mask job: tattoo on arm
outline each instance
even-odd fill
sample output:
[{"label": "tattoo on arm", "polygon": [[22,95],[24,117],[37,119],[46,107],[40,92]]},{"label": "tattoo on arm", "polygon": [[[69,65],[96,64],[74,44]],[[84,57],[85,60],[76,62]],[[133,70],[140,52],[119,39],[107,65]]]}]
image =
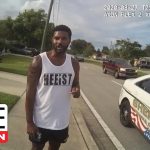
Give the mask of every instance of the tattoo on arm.
[{"label": "tattoo on arm", "polygon": [[37,57],[33,58],[33,60],[30,66],[29,67],[27,78],[26,96],[26,101],[25,105],[26,111],[26,119],[28,123],[31,122],[32,124],[33,120],[33,110],[35,99],[36,94],[36,90],[40,76],[42,67],[41,68],[42,64],[41,66],[42,62],[41,64],[41,57],[39,56],[35,56]]}]

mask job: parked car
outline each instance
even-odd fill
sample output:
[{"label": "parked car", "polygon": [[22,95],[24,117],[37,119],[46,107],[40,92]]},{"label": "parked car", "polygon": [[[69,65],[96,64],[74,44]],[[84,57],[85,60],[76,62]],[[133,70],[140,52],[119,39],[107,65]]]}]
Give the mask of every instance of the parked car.
[{"label": "parked car", "polygon": [[22,55],[35,56],[39,54],[39,51],[37,49],[33,48],[23,48],[11,47],[10,50],[11,53],[20,54]]},{"label": "parked car", "polygon": [[138,128],[140,132],[144,135],[144,137],[150,141],[150,75],[144,75],[146,76],[139,77],[135,79],[127,79],[124,83],[120,93],[119,102],[120,116],[120,120],[123,126],[127,127],[131,127],[134,126]]},{"label": "parked car", "polygon": [[75,55],[75,58],[80,62],[84,62],[84,56],[80,55]]},{"label": "parked car", "polygon": [[137,77],[137,69],[136,69],[133,67],[132,66],[129,61],[126,60],[121,58],[111,58],[108,60],[103,61],[103,66],[102,64],[103,69],[103,73],[107,74],[105,73],[109,72],[112,73],[115,77],[116,78],[122,77],[127,78]]},{"label": "parked car", "polygon": [[33,48],[24,48],[23,50],[25,53],[25,55],[34,56],[38,55],[39,53],[39,51],[37,49]]}]

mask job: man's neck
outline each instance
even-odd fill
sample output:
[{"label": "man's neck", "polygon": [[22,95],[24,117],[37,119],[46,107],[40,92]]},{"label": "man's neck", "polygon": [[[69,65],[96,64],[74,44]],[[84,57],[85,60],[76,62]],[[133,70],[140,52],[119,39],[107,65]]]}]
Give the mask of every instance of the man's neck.
[{"label": "man's neck", "polygon": [[62,58],[66,56],[66,52],[58,53],[54,50],[52,49],[50,52],[50,56],[53,57],[57,58],[55,57],[59,58]]},{"label": "man's neck", "polygon": [[51,62],[55,65],[59,66],[63,64],[66,58],[66,53],[63,53],[59,54],[52,50],[48,52],[47,55]]}]

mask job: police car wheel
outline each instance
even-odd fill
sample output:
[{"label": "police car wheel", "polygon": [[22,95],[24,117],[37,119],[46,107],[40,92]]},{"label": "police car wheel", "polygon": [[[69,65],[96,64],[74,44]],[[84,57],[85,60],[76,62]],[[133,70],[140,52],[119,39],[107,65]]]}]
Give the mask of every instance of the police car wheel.
[{"label": "police car wheel", "polygon": [[132,127],[131,115],[131,111],[129,102],[126,100],[127,101],[123,101],[120,108],[120,122],[121,122],[123,126],[128,127]]}]

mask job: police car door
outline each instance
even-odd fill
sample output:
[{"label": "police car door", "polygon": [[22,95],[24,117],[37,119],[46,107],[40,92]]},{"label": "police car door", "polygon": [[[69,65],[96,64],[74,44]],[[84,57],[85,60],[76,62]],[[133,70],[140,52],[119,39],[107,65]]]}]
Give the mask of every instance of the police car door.
[{"label": "police car door", "polygon": [[139,118],[137,118],[137,123],[138,121],[139,126],[138,128],[142,130],[144,132],[146,132],[146,130],[150,129],[150,78],[149,78],[147,79],[146,79],[142,81],[135,83],[135,95],[137,103],[135,106],[135,108],[137,112]]}]

